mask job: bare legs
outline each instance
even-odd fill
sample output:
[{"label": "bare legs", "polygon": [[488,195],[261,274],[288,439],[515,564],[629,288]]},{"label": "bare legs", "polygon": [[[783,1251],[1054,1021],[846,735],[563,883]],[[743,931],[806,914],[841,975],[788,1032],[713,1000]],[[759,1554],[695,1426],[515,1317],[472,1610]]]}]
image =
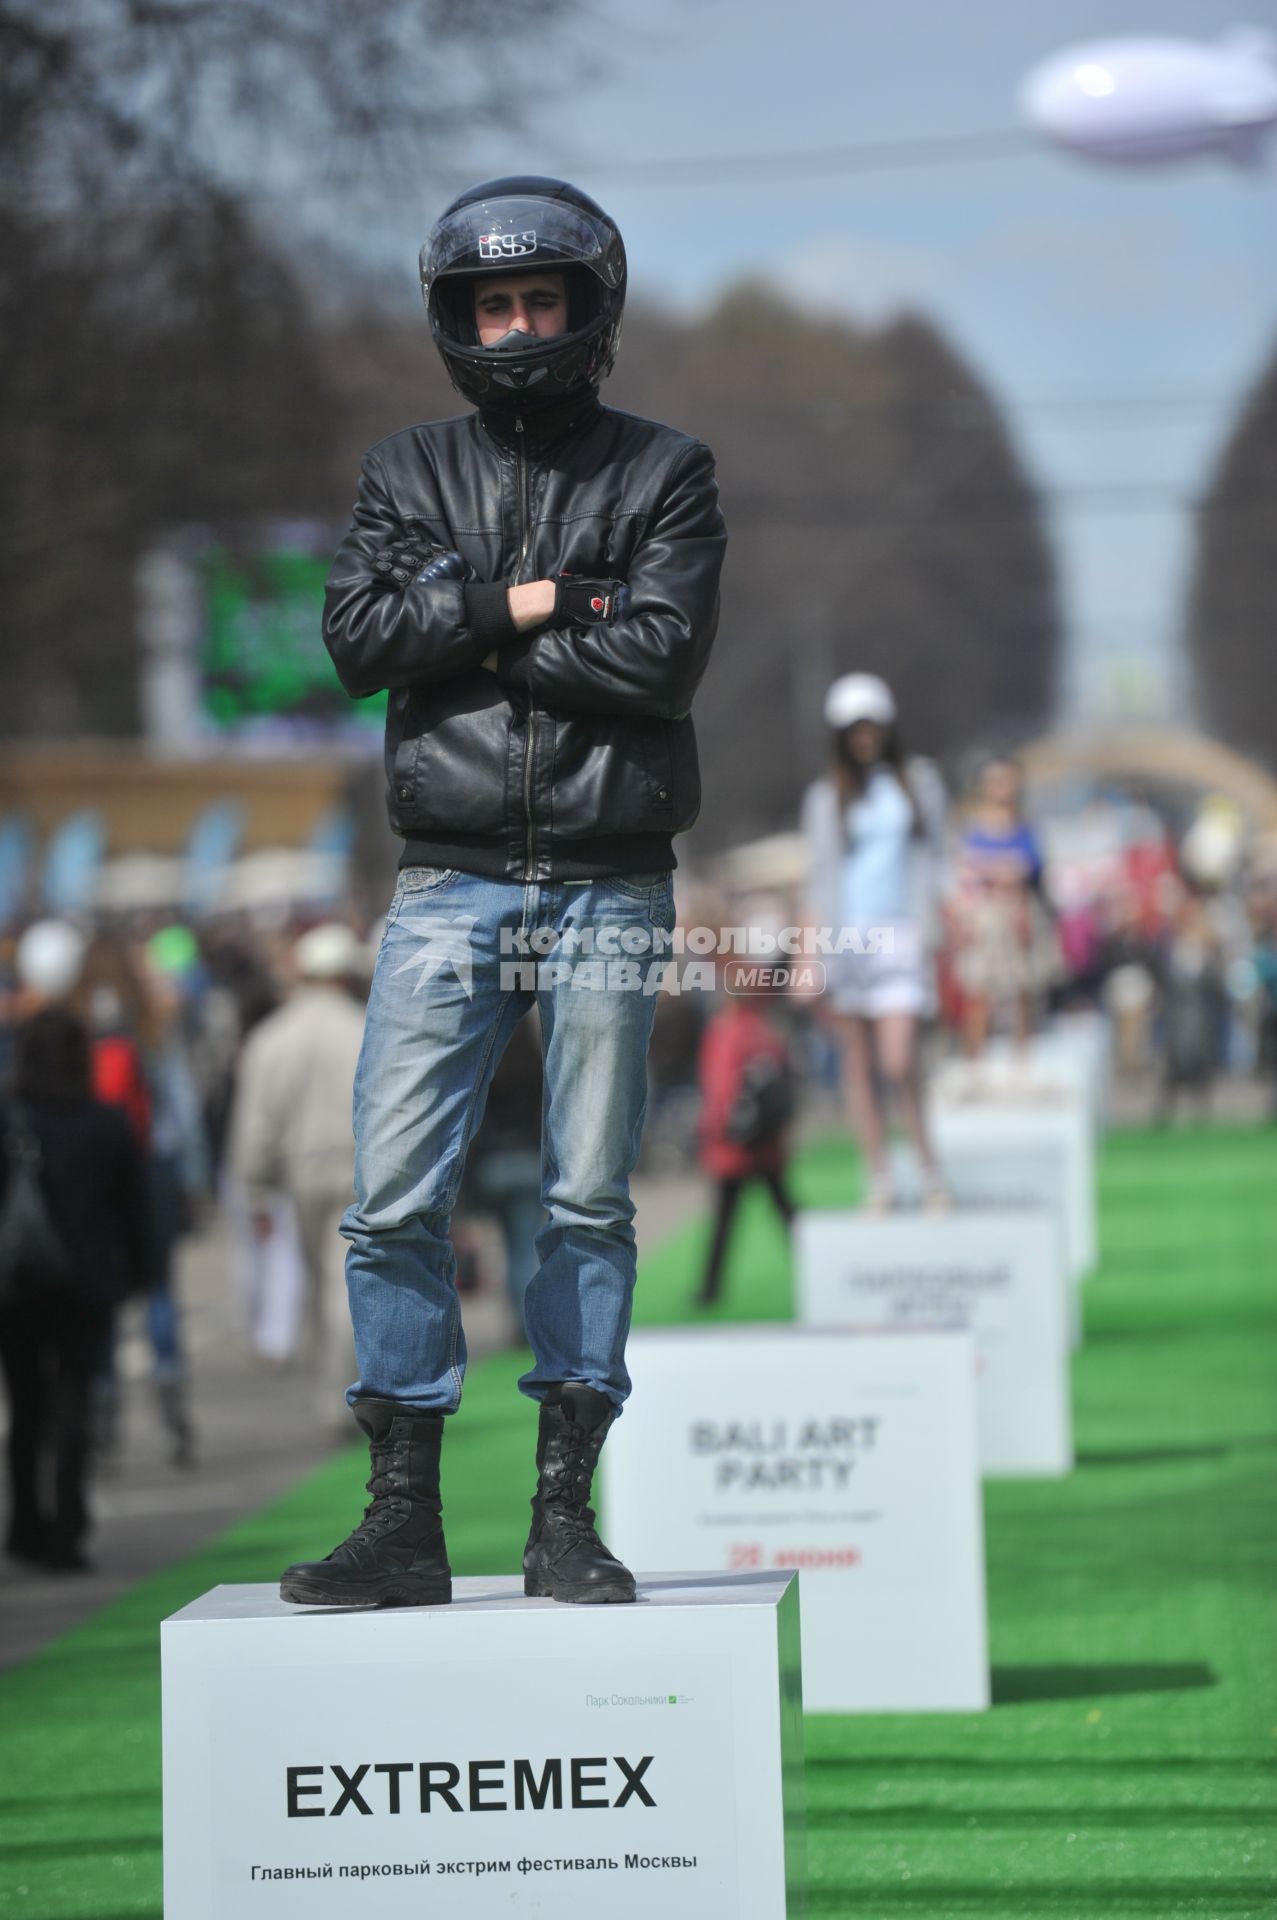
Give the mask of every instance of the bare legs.
[{"label": "bare legs", "polygon": [[[992,1022],[992,1007],[989,997],[982,995],[968,995],[964,1002],[961,1020],[961,1044],[964,1058],[973,1067],[982,1060],[989,1039]],[[1027,991],[1017,991],[1012,998],[1012,1049],[1014,1060],[1022,1066],[1026,1063],[1035,1026],[1035,1004],[1033,995]]]},{"label": "bare legs", "polygon": [[976,994],[968,994],[964,997],[961,1019],[961,1033],[963,1054],[968,1061],[978,1061],[983,1054],[990,1032],[990,1003],[986,997]]},{"label": "bare legs", "polygon": [[842,1087],[849,1125],[862,1150],[873,1182],[885,1181],[888,1177],[884,1125],[874,1078],[873,1044],[870,1023],[859,1016],[848,1015],[839,1017],[838,1026],[842,1060]]},{"label": "bare legs", "polygon": [[886,1101],[896,1102],[923,1172],[924,1182],[929,1194],[938,1190],[939,1176],[923,1113],[917,1018],[910,1013],[890,1013],[873,1020],[850,1014],[839,1017],[844,1093],[850,1127],[863,1152],[870,1171],[870,1204],[890,1204],[891,1180],[886,1145]]}]

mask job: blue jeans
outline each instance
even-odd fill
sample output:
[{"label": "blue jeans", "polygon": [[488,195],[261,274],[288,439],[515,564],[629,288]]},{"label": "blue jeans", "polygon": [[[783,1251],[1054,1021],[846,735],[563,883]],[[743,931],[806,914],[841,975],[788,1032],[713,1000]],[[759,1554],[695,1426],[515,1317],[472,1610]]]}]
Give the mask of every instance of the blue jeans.
[{"label": "blue jeans", "polygon": [[526,1294],[541,1264],[536,1239],[546,1215],[540,1201],[541,1167],[539,1150],[512,1147],[489,1153],[472,1177],[474,1194],[482,1205],[491,1208],[500,1225],[506,1257],[506,1282],[510,1303],[516,1317],[521,1337],[526,1340]]},{"label": "blue jeans", "polygon": [[456,1410],[466,1363],[449,1228],[469,1143],[479,1124],[495,1067],[517,1021],[536,1000],[540,1016],[544,1076],[541,1198],[548,1217],[536,1240],[540,1265],[527,1290],[524,1319],[535,1364],[518,1384],[536,1400],[555,1382],[584,1381],[621,1406],[631,1386],[624,1362],[635,1273],[635,1241],[628,1178],[638,1158],[646,1100],[646,1057],[655,1003],[650,984],[661,931],[673,928],[672,878],[668,873],[581,882],[507,883],[440,868],[401,871],[377,961],[355,1084],[356,1196],[341,1225],[350,1244],[346,1272],[360,1378],[346,1394],[391,1399],[422,1411]]}]

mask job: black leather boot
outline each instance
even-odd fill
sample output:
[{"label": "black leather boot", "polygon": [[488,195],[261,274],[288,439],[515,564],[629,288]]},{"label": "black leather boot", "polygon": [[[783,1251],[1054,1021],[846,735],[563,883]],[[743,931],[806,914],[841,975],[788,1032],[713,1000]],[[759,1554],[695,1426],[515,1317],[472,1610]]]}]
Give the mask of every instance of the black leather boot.
[{"label": "black leather boot", "polygon": [[537,1456],[538,1486],[532,1500],[533,1522],[524,1556],[525,1594],[573,1603],[634,1602],[637,1592],[632,1574],[603,1545],[595,1529],[595,1516],[589,1505],[593,1472],[615,1413],[607,1396],[585,1385],[569,1383],[552,1387],[540,1410]]},{"label": "black leather boot", "polygon": [[451,1580],[441,1521],[439,1469],[443,1415],[416,1412],[393,1401],[361,1397],[352,1408],[358,1424],[369,1437],[372,1471],[367,1487],[373,1497],[361,1521],[346,1540],[321,1562],[296,1564],[285,1571],[280,1584],[281,1599],[297,1604],[355,1607],[420,1606],[450,1602]]}]

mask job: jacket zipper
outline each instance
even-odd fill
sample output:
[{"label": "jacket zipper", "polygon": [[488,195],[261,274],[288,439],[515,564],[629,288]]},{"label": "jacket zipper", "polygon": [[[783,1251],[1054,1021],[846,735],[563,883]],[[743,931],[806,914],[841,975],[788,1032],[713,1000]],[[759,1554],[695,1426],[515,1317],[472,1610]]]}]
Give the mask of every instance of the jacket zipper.
[{"label": "jacket zipper", "polygon": [[[529,699],[525,753],[524,792],[526,822],[525,861],[525,881],[535,880],[535,841],[532,810],[532,795],[536,710],[530,693]],[[516,415],[515,429],[518,436],[520,523],[521,544],[515,583],[522,581],[530,540],[530,515],[528,493],[528,471],[523,419]]]}]

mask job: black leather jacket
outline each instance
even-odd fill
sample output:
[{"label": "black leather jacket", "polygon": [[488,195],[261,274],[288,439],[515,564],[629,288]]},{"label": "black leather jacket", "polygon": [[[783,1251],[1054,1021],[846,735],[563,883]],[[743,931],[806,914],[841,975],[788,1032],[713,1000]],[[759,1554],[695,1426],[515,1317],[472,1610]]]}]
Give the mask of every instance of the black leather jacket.
[{"label": "black leather jacket", "polygon": [[[709,449],[668,427],[602,407],[592,393],[556,422],[473,415],[405,429],[376,445],[364,459],[355,515],[328,577],[324,635],[341,681],[352,697],[390,688],[385,748],[391,825],[407,842],[403,864],[443,866],[513,880],[555,880],[660,870],[674,865],[670,838],[695,820],[701,793],[690,707],[716,632],[719,577],[726,540]],[[631,604],[612,624],[517,635],[506,610],[506,584],[554,577],[561,572],[628,582]],[[370,561],[409,519],[423,521],[440,547],[459,549],[479,582],[414,582],[400,595],[379,588]],[[496,671],[481,664],[496,649]]]}]

